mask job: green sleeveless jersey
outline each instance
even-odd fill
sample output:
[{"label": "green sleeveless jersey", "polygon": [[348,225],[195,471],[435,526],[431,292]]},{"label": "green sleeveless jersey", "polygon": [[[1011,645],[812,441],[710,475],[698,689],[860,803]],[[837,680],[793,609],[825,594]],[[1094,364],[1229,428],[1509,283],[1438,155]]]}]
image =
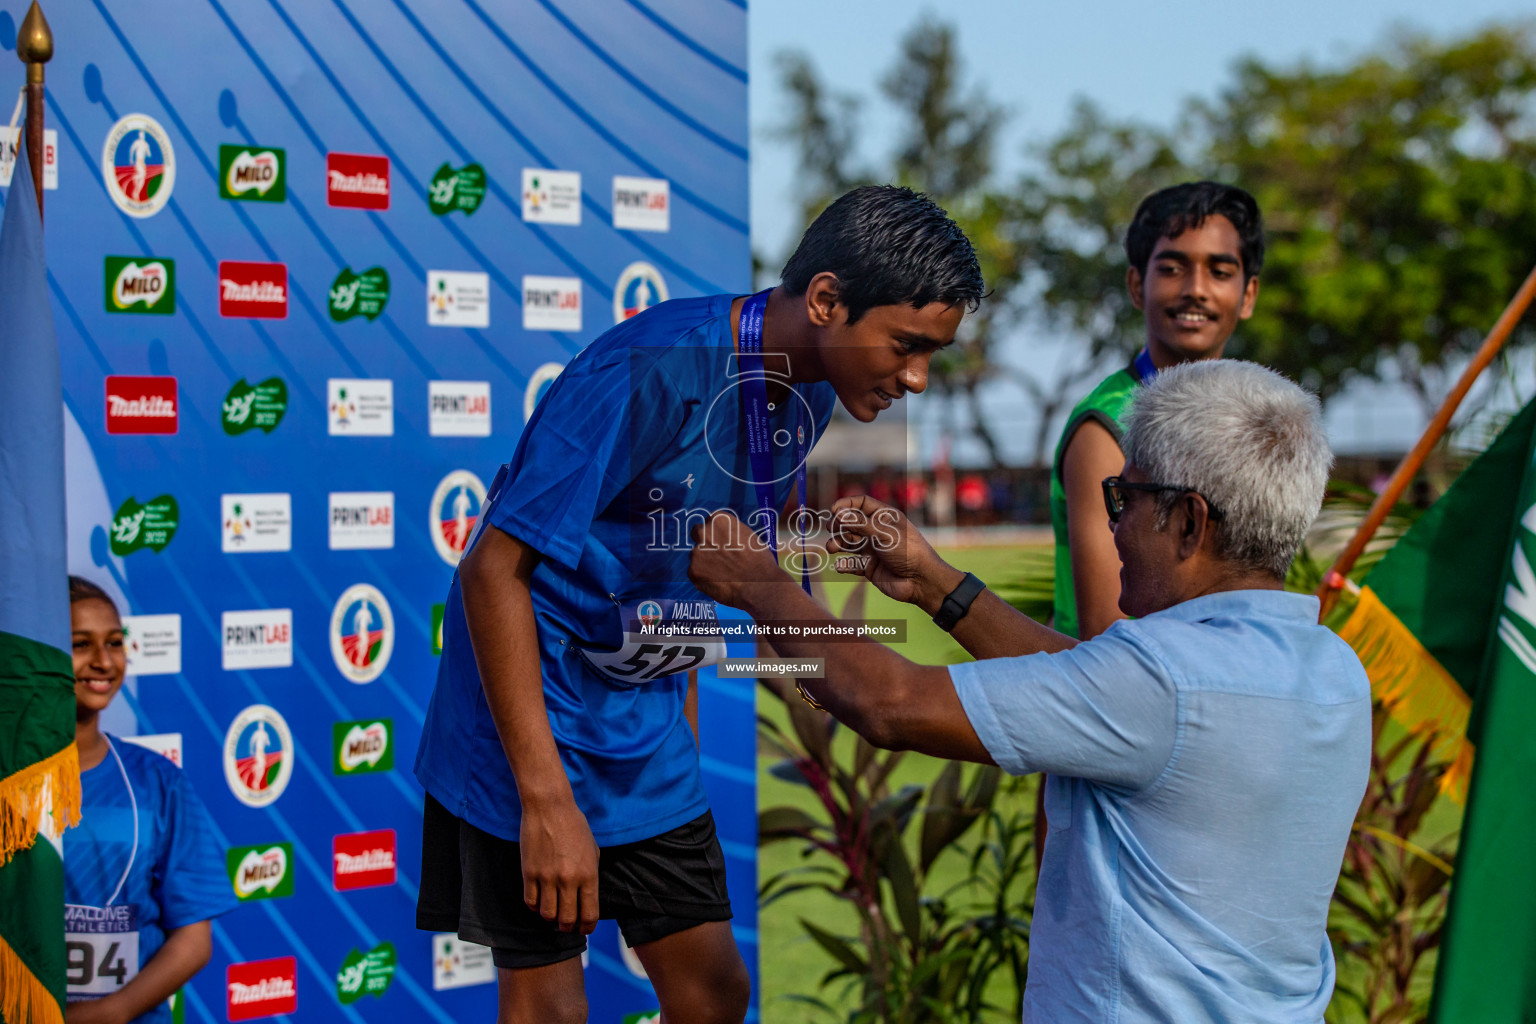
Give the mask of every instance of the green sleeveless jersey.
[{"label": "green sleeveless jersey", "polygon": [[1062,461],[1069,442],[1076,430],[1087,420],[1097,421],[1119,442],[1123,432],[1121,421],[1141,378],[1133,364],[1107,377],[1073,408],[1056,449],[1051,479],[1050,502],[1055,544],[1054,629],[1074,637],[1078,637],[1078,623],[1068,535],[1067,506],[1062,479]]}]

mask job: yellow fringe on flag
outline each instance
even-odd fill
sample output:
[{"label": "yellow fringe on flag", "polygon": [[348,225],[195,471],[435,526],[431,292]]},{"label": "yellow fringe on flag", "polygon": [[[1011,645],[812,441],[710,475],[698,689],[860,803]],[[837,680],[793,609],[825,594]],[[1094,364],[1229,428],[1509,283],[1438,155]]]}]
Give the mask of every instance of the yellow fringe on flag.
[{"label": "yellow fringe on flag", "polygon": [[17,1024],[65,1024],[61,1008],[47,988],[39,981],[5,940],[0,935],[0,1020]]},{"label": "yellow fringe on flag", "polygon": [[79,823],[81,808],[81,788],[78,755],[76,745],[72,743],[49,757],[0,780],[0,867],[8,862],[12,855],[33,845],[40,829],[49,829],[54,836]]},{"label": "yellow fringe on flag", "polygon": [[1438,736],[1434,754],[1450,766],[1440,780],[1440,790],[1460,804],[1465,801],[1472,766],[1473,746],[1465,737],[1472,702],[1460,685],[1368,586],[1361,589],[1356,609],[1337,632],[1356,651],[1371,681],[1373,694],[1396,722],[1418,737]]}]

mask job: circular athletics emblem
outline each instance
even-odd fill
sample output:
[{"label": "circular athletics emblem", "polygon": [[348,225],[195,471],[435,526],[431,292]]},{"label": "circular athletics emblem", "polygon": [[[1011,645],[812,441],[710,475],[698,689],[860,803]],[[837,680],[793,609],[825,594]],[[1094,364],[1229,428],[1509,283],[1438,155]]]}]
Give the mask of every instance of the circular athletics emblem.
[{"label": "circular athletics emblem", "polygon": [[525,393],[524,408],[525,423],[530,420],[538,404],[563,370],[564,364],[549,362],[538,367],[530,377]]},{"label": "circular athletics emblem", "polygon": [[233,721],[226,734],[223,759],[226,781],[236,797],[247,806],[264,807],[276,801],[283,793],[292,775],[295,748],[288,724],[275,709],[262,703],[245,708]]},{"label": "circular athletics emblem", "polygon": [[615,322],[620,323],[669,298],[667,287],[662,275],[649,263],[638,261],[627,266],[620,275],[614,294],[614,308]]},{"label": "circular athletics emblem", "polygon": [[429,527],[434,547],[448,565],[457,566],[478,521],[486,496],[485,486],[475,474],[466,470],[455,470],[444,477],[435,490],[429,510]]},{"label": "circular athletics emblem", "polygon": [[334,608],[330,626],[331,653],[338,670],[351,682],[361,684],[372,682],[385,670],[391,655],[395,636],[395,628],[390,608],[382,593],[373,586],[359,583],[349,587],[338,600]]},{"label": "circular athletics emblem", "polygon": [[660,604],[653,600],[647,600],[640,603],[637,608],[638,619],[642,625],[651,626],[659,624],[664,617]]},{"label": "circular athletics emblem", "polygon": [[143,114],[130,114],[117,121],[107,135],[102,154],[102,171],[107,191],[120,210],[135,218],[147,218],[159,212],[171,198],[175,177],[175,160],[169,136],[157,121]]}]

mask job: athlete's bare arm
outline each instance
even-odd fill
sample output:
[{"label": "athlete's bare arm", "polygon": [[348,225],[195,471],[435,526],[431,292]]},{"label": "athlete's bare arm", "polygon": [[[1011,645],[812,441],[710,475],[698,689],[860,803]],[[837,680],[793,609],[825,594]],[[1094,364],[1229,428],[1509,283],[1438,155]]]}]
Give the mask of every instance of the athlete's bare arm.
[{"label": "athlete's bare arm", "polygon": [[66,1005],[65,1024],[105,1024],[109,1022],[134,1020],[163,1003],[206,965],[211,956],[211,923],[206,920],[185,925],[169,932],[164,943],[139,973],[118,992],[97,999],[77,1001]]},{"label": "athlete's bare arm", "polygon": [[1062,457],[1062,479],[1066,497],[1068,538],[1076,600],[1079,639],[1088,640],[1102,633],[1115,621],[1125,617],[1119,608],[1121,566],[1104,506],[1101,483],[1104,478],[1120,473],[1124,466],[1124,456],[1110,431],[1097,421],[1087,420],[1075,430]]},{"label": "athlete's bare arm", "polygon": [[530,590],[531,576],[540,559],[539,552],[497,528],[487,528],[458,568],[467,626],[488,705],[516,783],[523,814],[519,838],[526,904],[565,931],[592,932],[598,919],[598,850],[586,819],[578,808],[552,734],[543,695],[538,640]]}]

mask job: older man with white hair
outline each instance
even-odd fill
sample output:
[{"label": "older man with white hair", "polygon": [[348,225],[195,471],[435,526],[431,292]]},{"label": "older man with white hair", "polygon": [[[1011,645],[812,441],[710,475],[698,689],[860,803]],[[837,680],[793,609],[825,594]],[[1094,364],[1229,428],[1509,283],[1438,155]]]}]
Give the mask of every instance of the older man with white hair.
[{"label": "older man with white hair", "polygon": [[[1318,622],[1317,599],[1283,591],[1282,578],[1319,509],[1331,462],[1315,399],[1279,375],[1250,363],[1218,361],[1169,367],[1136,395],[1123,442],[1125,469],[1103,482],[1107,518],[1122,564],[1121,608],[1130,618],[1082,644],[1037,624],[943,561],[896,511],[865,498],[844,501],[831,550],[860,553],[863,573],[884,593],[921,606],[979,660],[947,668],[918,665],[877,644],[775,639],[780,655],[825,658],[825,678],[801,680],[803,693],[878,746],[998,765],[1011,773],[1044,772],[1049,832],[1038,887],[1024,1019],[1037,1022],[1321,1022],[1335,982],[1325,920],[1352,822],[1366,785],[1371,741],[1370,684],[1352,650]],[[700,589],[765,621],[827,619],[732,518],[722,513],[699,531],[691,572]]]}]

